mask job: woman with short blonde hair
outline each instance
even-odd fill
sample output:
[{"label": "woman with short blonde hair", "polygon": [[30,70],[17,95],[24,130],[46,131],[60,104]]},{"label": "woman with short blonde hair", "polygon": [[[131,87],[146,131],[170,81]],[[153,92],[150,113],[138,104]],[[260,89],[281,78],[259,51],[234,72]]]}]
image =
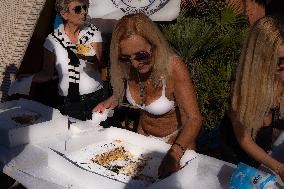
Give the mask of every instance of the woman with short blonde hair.
[{"label": "woman with short blonde hair", "polygon": [[44,49],[43,66],[41,71],[34,74],[32,81],[36,83],[46,82],[52,78],[56,69],[59,78],[58,91],[60,96],[57,108],[65,115],[82,120],[86,120],[91,119],[93,106],[95,106],[104,99],[104,93],[102,79],[98,68],[101,61],[102,53],[102,40],[101,33],[96,26],[93,25],[86,22],[89,4],[89,0],[56,0],[55,7],[62,20],[62,24],[46,37],[44,44]]}]

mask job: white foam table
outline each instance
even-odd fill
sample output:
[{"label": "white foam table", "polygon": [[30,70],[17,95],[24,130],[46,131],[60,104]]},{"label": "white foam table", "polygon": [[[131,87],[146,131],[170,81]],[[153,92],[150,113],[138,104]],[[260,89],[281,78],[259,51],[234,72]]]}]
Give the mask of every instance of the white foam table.
[{"label": "white foam table", "polygon": [[[64,136],[54,138],[39,144],[30,144],[13,148],[0,147],[0,167],[3,172],[21,183],[28,188],[55,188],[53,189],[62,188],[104,188],[110,186],[115,189],[122,188],[132,188],[124,184],[118,183],[102,177],[103,176],[92,176],[94,186],[87,186],[80,182],[80,178],[76,179],[72,178],[72,173],[68,174],[68,172],[63,174],[64,171],[59,171],[52,167],[49,161],[49,155],[50,146],[55,146],[59,149],[62,148],[66,148],[64,141],[70,140],[70,136],[73,140],[72,145],[75,145],[74,141],[84,135],[87,137],[100,135],[107,130],[99,127],[93,127],[86,125],[86,131],[80,127],[69,128],[71,131]],[[210,157],[204,155],[198,154],[198,156],[190,161],[184,168],[169,177],[154,184],[149,187],[151,189],[166,188],[173,189],[177,188],[182,189],[197,189],[212,188],[210,189],[228,188],[231,174],[235,166],[220,160]],[[129,131],[125,131],[126,135]]]}]

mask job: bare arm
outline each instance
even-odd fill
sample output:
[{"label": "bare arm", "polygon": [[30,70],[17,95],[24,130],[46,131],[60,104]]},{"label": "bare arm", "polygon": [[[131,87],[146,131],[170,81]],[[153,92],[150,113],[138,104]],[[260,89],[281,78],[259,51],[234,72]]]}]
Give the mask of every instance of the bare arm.
[{"label": "bare arm", "polygon": [[115,96],[112,96],[110,97],[104,101],[100,103],[94,108],[93,109],[92,111],[95,112],[104,112],[106,108],[107,109],[109,108],[113,109],[114,108],[118,105],[114,97]]},{"label": "bare arm", "polygon": [[234,131],[237,139],[240,145],[245,152],[246,152],[257,161],[265,165],[274,171],[278,174],[279,174],[283,181],[284,175],[284,165],[280,162],[274,159],[268,154],[260,147],[256,144],[249,133],[244,127],[241,123],[233,121],[233,125]]},{"label": "bare arm", "polygon": [[183,127],[176,140],[176,142],[186,149],[187,148],[195,150],[195,140],[200,130],[201,126],[201,116],[199,110],[196,96],[190,76],[188,69],[184,63],[180,59],[176,58],[172,66],[173,71],[174,89],[174,94],[179,107],[181,109],[184,111]]},{"label": "bare arm", "polygon": [[198,134],[201,127],[201,115],[200,115],[196,97],[188,69],[184,63],[179,59],[175,58],[173,62],[172,67],[173,72],[172,72],[174,84],[174,95],[178,104],[179,108],[184,112],[184,118],[182,119],[183,123],[183,127],[176,139],[175,143],[171,147],[164,158],[159,168],[158,172],[161,179],[180,169],[180,160],[183,155],[183,153],[187,148],[195,150],[195,140]]},{"label": "bare arm", "polygon": [[48,50],[44,48],[44,53],[43,66],[41,71],[35,74],[34,73],[33,82],[38,83],[46,82],[47,81],[51,79],[53,75],[54,71],[55,63],[55,57],[54,53],[53,53]]}]

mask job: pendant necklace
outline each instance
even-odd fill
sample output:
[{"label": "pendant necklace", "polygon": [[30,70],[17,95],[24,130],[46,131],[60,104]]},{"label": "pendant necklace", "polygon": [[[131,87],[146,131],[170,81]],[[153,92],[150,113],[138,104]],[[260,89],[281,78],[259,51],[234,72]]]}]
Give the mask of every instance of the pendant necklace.
[{"label": "pendant necklace", "polygon": [[137,76],[138,74],[138,80],[139,94],[140,98],[141,98],[138,103],[140,106],[144,105],[145,101],[145,96],[144,91],[145,93],[145,87],[143,83],[142,83],[138,72]]}]

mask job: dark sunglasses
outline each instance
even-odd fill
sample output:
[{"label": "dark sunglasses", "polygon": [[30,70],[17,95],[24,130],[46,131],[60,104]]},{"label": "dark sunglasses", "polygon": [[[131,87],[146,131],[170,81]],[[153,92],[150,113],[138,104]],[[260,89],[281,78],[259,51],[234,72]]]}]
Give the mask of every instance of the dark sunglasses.
[{"label": "dark sunglasses", "polygon": [[284,55],[283,57],[279,57],[278,60],[278,66],[282,65],[283,63],[284,65]]},{"label": "dark sunglasses", "polygon": [[132,60],[135,60],[140,63],[148,63],[150,61],[151,57],[151,53],[150,53],[146,51],[140,51],[134,54],[134,58],[130,58],[132,57],[129,55],[122,55],[119,57],[119,61],[122,63],[124,63],[131,64]]},{"label": "dark sunglasses", "polygon": [[87,12],[87,5],[81,5],[83,6],[79,5],[77,6],[76,6],[71,10],[75,10],[73,11],[77,14],[81,14],[82,9],[84,9],[85,12]]}]

